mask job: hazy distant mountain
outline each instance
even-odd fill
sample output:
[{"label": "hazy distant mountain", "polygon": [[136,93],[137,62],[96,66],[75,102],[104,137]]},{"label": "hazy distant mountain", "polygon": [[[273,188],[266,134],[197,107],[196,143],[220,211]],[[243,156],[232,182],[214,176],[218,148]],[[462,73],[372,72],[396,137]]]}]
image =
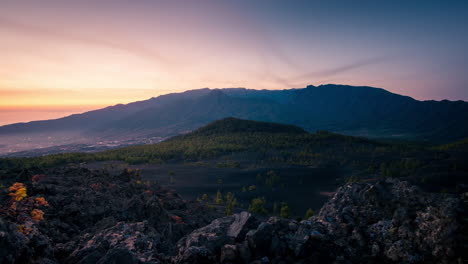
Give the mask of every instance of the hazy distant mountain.
[{"label": "hazy distant mountain", "polygon": [[468,103],[463,101],[419,101],[409,97],[391,93],[383,89],[368,87],[358,87],[342,85],[322,85],[317,87],[309,86],[303,89],[275,90],[253,90],[241,88],[217,89],[202,89],[165,95],[124,105],[117,105],[98,110],[52,120],[13,124],[0,127],[0,138],[5,136],[38,133],[42,134],[68,132],[87,136],[104,138],[169,136],[189,131],[215,120],[227,117],[235,117],[244,119],[275,122],[296,125],[312,132],[316,130],[328,130],[345,134],[371,137],[407,139],[426,141],[447,142],[463,138],[468,136]]}]

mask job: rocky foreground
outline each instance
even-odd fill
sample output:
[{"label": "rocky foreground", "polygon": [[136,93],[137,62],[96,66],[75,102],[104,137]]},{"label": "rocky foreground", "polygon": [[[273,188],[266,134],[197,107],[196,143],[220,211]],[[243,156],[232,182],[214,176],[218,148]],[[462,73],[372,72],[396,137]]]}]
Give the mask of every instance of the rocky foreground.
[{"label": "rocky foreground", "polygon": [[[3,186],[0,196],[0,263],[344,263],[462,263],[466,258],[466,234],[464,200],[448,194],[431,194],[423,192],[405,182],[391,179],[369,183],[353,183],[341,187],[330,201],[326,203],[317,215],[302,221],[272,217],[258,216],[245,212],[225,217],[219,212],[203,204],[183,200],[174,191],[162,188],[157,183],[141,182],[137,171],[126,170],[118,175],[111,175],[104,171],[93,171],[77,168],[47,170],[38,176],[36,171],[3,172],[0,179]],[[49,204],[43,208],[43,221],[36,216],[31,220],[19,213],[19,206],[27,197],[12,203],[11,191],[7,187],[16,182],[25,183],[28,197],[43,197]]]}]

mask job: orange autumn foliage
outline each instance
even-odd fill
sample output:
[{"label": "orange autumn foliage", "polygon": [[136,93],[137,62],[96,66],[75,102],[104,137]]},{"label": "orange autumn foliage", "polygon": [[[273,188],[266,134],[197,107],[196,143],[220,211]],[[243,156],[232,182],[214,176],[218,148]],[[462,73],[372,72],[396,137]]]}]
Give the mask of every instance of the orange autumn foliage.
[{"label": "orange autumn foliage", "polygon": [[19,183],[18,182],[14,183],[11,187],[10,185],[9,189],[12,193],[13,192],[25,187],[23,183]]},{"label": "orange autumn foliage", "polygon": [[8,194],[11,198],[8,203],[4,205],[0,204],[0,213],[6,217],[10,219],[18,225],[17,230],[21,233],[25,235],[35,235],[38,231],[34,224],[44,220],[44,211],[37,208],[42,207],[50,205],[44,197],[28,197],[27,193],[27,189],[25,184],[17,182],[7,189],[11,192]]},{"label": "orange autumn foliage", "polygon": [[44,212],[41,210],[37,209],[33,209],[31,212],[31,216],[34,221],[39,222],[43,220],[44,220],[44,216],[43,218]]},{"label": "orange autumn foliage", "polygon": [[20,201],[27,197],[27,190],[23,183],[16,183],[9,187],[10,192],[12,192],[8,195],[12,196],[15,201]]},{"label": "orange autumn foliage", "polygon": [[37,197],[35,200],[37,206],[49,206],[48,202],[44,199],[46,198],[41,197]]},{"label": "orange autumn foliage", "polygon": [[18,231],[26,235],[28,235],[32,230],[24,225],[20,225],[18,228]]}]

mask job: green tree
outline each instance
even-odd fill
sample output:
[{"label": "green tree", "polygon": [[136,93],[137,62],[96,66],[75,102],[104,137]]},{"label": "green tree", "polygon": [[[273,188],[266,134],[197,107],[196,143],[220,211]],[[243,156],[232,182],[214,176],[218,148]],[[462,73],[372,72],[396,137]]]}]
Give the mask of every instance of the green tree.
[{"label": "green tree", "polygon": [[223,203],[223,198],[222,193],[218,190],[216,195],[215,202],[215,203],[219,205]]},{"label": "green tree", "polygon": [[305,218],[305,219],[309,219],[310,217],[314,216],[314,211],[310,208],[306,211]]},{"label": "green tree", "polygon": [[233,200],[234,198],[234,197],[233,193],[229,192],[225,195],[225,197],[226,203]]},{"label": "green tree", "polygon": [[282,203],[282,205],[280,211],[280,216],[284,218],[290,218],[291,216],[291,211],[288,205],[286,204],[288,203]]},{"label": "green tree", "polygon": [[226,216],[229,216],[233,214],[233,207],[228,205],[227,204],[225,212]]},{"label": "green tree", "polygon": [[233,210],[238,204],[237,200],[232,192],[228,192],[225,197],[226,205],[226,215],[231,215],[233,214]]},{"label": "green tree", "polygon": [[267,214],[268,212],[269,211],[265,208],[266,202],[266,201],[264,197],[260,197],[252,199],[251,204],[249,207],[249,211],[253,213],[263,214]]}]

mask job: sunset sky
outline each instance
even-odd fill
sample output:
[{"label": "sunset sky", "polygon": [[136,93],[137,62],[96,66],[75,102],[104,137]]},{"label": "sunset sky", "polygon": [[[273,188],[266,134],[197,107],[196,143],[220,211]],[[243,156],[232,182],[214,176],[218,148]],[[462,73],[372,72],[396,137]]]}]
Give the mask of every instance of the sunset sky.
[{"label": "sunset sky", "polygon": [[432,99],[468,100],[468,1],[277,1],[273,0],[197,1],[113,0],[81,1],[8,1],[0,0],[0,125],[17,122],[58,117],[114,104],[141,100],[167,93],[202,88],[245,87],[255,89],[284,89],[329,83],[375,86],[423,100]]}]

